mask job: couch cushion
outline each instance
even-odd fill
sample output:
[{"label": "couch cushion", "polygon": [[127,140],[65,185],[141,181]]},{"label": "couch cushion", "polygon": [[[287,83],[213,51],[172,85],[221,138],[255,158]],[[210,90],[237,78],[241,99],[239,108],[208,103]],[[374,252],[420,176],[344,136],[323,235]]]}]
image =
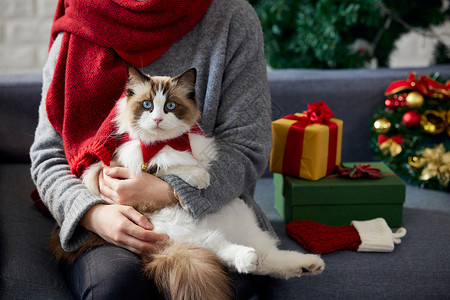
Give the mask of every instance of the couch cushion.
[{"label": "couch cushion", "polygon": [[[326,262],[326,269],[321,275],[288,280],[264,278],[267,295],[265,299],[345,299],[385,298],[387,299],[414,298],[427,299],[431,298],[442,299],[448,297],[450,277],[450,258],[447,254],[450,250],[450,208],[445,205],[448,194],[441,192],[424,190],[408,186],[405,206],[403,226],[409,231],[392,253],[361,253],[353,251],[339,251],[321,256]],[[73,299],[65,283],[55,262],[46,249],[48,237],[54,226],[54,221],[43,216],[31,202],[29,195],[33,187],[29,174],[29,166],[25,164],[0,164],[0,270],[1,282],[0,299]],[[255,198],[267,214],[281,240],[281,248],[306,252],[296,243],[285,234],[285,224],[273,208],[273,188],[270,177],[259,181],[256,188]],[[421,205],[421,209],[414,208]]]},{"label": "couch cushion", "polygon": [[1,299],[71,299],[72,295],[61,276],[60,271],[55,261],[47,249],[48,237],[56,224],[52,219],[44,217],[33,204],[29,195],[34,188],[29,173],[29,164],[0,164],[0,255]]},{"label": "couch cushion", "polygon": [[[403,217],[403,225],[407,230],[406,236],[402,238],[401,244],[395,246],[394,251],[389,253],[365,253],[353,251],[338,251],[327,254],[321,256],[326,265],[324,272],[317,276],[309,276],[288,280],[272,279],[266,284],[272,286],[271,293],[266,299],[409,299],[447,299],[450,291],[450,258],[447,254],[450,250],[450,205],[448,205],[448,193],[430,190],[426,190],[411,186],[407,186],[405,207]],[[263,208],[281,241],[281,248],[306,252],[297,242],[288,237],[285,231],[286,224],[273,207],[273,187],[270,178],[264,178],[257,183],[255,199]]]}]

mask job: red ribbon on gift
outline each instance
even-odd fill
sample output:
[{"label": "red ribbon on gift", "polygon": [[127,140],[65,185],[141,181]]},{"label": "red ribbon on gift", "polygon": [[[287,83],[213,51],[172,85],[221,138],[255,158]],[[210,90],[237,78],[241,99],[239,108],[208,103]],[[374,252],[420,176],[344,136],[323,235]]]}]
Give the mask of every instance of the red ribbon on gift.
[{"label": "red ribbon on gift", "polygon": [[325,102],[321,101],[312,104],[308,103],[308,110],[303,112],[306,116],[299,116],[292,114],[285,116],[284,119],[295,120],[297,121],[289,128],[284,152],[283,169],[283,174],[289,174],[298,176],[301,164],[304,134],[306,127],[312,123],[325,125],[329,127],[329,143],[327,167],[327,175],[333,172],[336,166],[337,140],[338,127],[336,123],[329,121],[334,115]]},{"label": "red ribbon on gift", "polygon": [[423,95],[434,98],[439,98],[443,99],[446,98],[450,98],[450,80],[443,84],[438,82],[426,75],[422,75],[416,80],[416,73],[412,71],[406,80],[401,80],[392,82],[386,90],[385,93],[386,96],[394,94],[404,90],[414,90],[419,92]]},{"label": "red ribbon on gift", "polygon": [[372,167],[371,166],[370,164],[364,164],[360,165],[356,164],[353,168],[342,168],[336,167],[337,172],[343,177],[347,177],[352,179],[367,178],[380,178],[382,177],[380,169]]}]

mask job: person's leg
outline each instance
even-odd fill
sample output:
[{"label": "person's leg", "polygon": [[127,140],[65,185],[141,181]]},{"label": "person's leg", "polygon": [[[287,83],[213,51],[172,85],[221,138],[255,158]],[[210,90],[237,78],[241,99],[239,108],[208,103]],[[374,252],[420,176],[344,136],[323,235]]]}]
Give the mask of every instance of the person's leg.
[{"label": "person's leg", "polygon": [[271,278],[268,276],[264,276],[248,274],[242,274],[235,272],[231,272],[230,275],[232,283],[232,287],[235,300],[257,300],[270,299],[271,291],[270,287],[273,283]]},{"label": "person's leg", "polygon": [[67,282],[77,299],[162,299],[152,281],[148,280],[142,275],[140,258],[128,250],[111,245],[107,245],[94,248],[81,255],[74,263],[65,267]]},{"label": "person's leg", "polygon": [[[77,299],[165,299],[158,292],[156,287],[152,281],[144,277],[141,272],[141,262],[138,256],[125,249],[111,245],[107,245],[92,249],[82,255],[72,264],[64,267],[66,278],[69,286]],[[232,282],[232,287],[235,300],[259,299],[261,295],[259,289],[260,282],[264,276],[241,274],[232,271],[230,275]]]}]

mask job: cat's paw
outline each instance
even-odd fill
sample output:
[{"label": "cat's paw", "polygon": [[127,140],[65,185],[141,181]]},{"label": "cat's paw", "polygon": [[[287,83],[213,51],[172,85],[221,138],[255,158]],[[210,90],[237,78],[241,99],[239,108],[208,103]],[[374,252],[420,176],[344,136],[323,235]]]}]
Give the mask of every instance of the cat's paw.
[{"label": "cat's paw", "polygon": [[250,273],[256,270],[256,269],[258,265],[258,255],[255,250],[255,249],[247,247],[242,246],[236,253],[234,261],[234,266],[239,273]]},{"label": "cat's paw", "polygon": [[303,265],[304,265],[301,269],[301,275],[317,275],[323,272],[323,271],[325,267],[324,261],[317,255],[309,254],[305,254],[309,257],[308,258]]},{"label": "cat's paw", "polygon": [[286,278],[295,277],[299,277],[305,275],[317,275],[323,272],[325,265],[323,260],[318,255],[310,254],[304,254],[298,253],[296,260],[291,262],[291,267],[287,268],[284,277]]},{"label": "cat's paw", "polygon": [[104,166],[102,162],[99,162],[92,165],[87,169],[86,170],[81,177],[83,183],[88,190],[93,194],[97,196],[100,196],[99,183],[99,175],[101,171],[102,171]]},{"label": "cat's paw", "polygon": [[199,189],[203,189],[207,188],[210,184],[210,175],[208,171],[204,168],[200,167],[193,167],[190,172],[181,176],[180,177],[190,185]]},{"label": "cat's paw", "polygon": [[259,266],[255,274],[268,275],[280,278],[287,279],[294,277],[299,277],[305,275],[318,275],[325,269],[325,265],[320,256],[311,254],[305,254],[295,251],[275,250],[277,251],[272,251],[263,255]]}]

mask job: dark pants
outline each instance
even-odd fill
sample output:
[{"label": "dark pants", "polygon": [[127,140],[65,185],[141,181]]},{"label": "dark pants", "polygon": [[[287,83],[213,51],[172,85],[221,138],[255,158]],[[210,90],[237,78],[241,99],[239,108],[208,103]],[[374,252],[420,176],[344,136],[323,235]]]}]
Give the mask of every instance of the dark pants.
[{"label": "dark pants", "polygon": [[[147,279],[142,276],[140,259],[137,255],[127,250],[112,245],[108,245],[95,248],[83,254],[72,264],[64,267],[67,281],[72,291],[77,299],[163,299],[153,282]],[[235,299],[258,299],[255,286],[257,281],[261,276],[244,275],[236,273],[230,273],[232,280]]]}]

